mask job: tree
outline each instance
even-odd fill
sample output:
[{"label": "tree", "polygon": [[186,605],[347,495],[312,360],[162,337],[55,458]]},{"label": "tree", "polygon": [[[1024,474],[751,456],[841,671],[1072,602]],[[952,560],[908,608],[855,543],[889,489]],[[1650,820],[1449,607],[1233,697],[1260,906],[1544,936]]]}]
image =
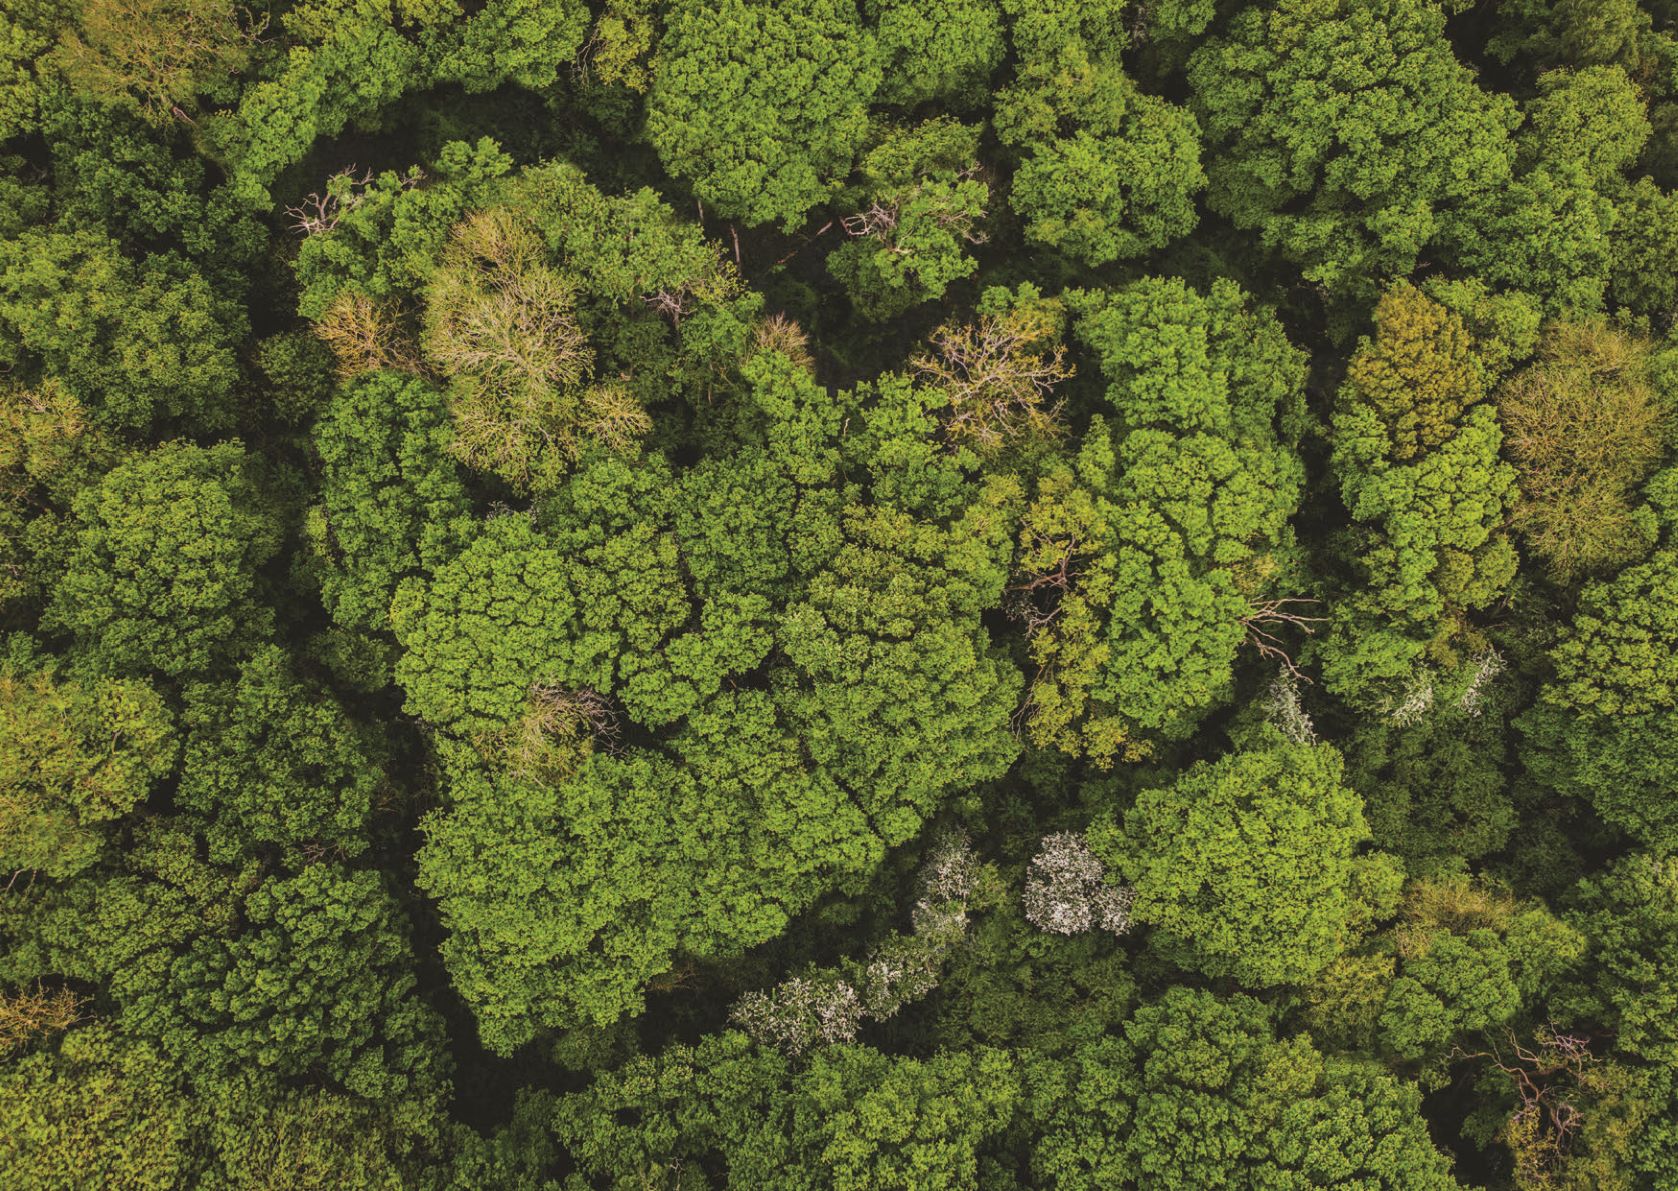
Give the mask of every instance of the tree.
[{"label": "tree", "polygon": [[1332,624],[1319,653],[1328,689],[1355,704],[1406,717],[1408,701],[1433,699],[1432,677],[1422,669],[1425,659],[1450,671],[1463,663],[1452,639],[1464,634],[1462,620],[1469,610],[1486,606],[1502,594],[1515,573],[1516,557],[1504,527],[1516,479],[1515,470],[1501,460],[1502,427],[1486,396],[1489,378],[1460,317],[1403,282],[1388,291],[1376,308],[1374,335],[1361,342],[1348,370],[1333,422],[1333,460],[1343,499],[1357,526],[1346,543],[1358,580],[1331,608]]},{"label": "tree", "polygon": [[1609,189],[1638,160],[1652,132],[1641,93],[1622,68],[1616,65],[1547,72],[1538,79],[1539,94],[1528,106],[1529,129],[1521,146],[1523,154],[1552,165],[1576,164],[1598,189]]},{"label": "tree", "polygon": [[380,776],[376,750],[330,695],[297,681],[282,650],[271,646],[260,649],[242,666],[236,682],[189,685],[183,722],[186,731],[183,770],[176,795],[179,805],[204,816],[210,859],[230,864],[274,846],[292,867],[300,867],[303,856],[332,854],[352,858],[367,849],[366,826]]},{"label": "tree", "polygon": [[873,26],[882,59],[882,78],[876,101],[908,108],[930,101],[942,101],[960,110],[979,106],[989,97],[988,80],[1000,64],[1006,51],[1001,8],[994,0],[939,0],[937,4],[913,3],[903,0],[864,0],[863,9]]},{"label": "tree", "polygon": [[1111,295],[1089,294],[1076,298],[1076,334],[1096,353],[1106,377],[1109,414],[1093,419],[1074,462],[1047,470],[1021,526],[1016,589],[1037,674],[1031,688],[1030,726],[1035,740],[1109,765],[1114,758],[1141,759],[1164,741],[1184,739],[1207,711],[1228,695],[1236,652],[1266,608],[1297,620],[1288,603],[1267,603],[1289,564],[1288,517],[1298,501],[1303,479],[1300,461],[1281,441],[1277,427],[1298,428],[1303,363],[1269,312],[1252,309],[1234,283],[1219,282],[1204,296],[1178,280],[1146,279]]},{"label": "tree", "polygon": [[1507,432],[1507,450],[1518,471],[1520,495],[1513,510],[1514,521],[1561,582],[1624,565],[1649,550],[1658,532],[1655,515],[1634,493],[1665,453],[1664,412],[1650,375],[1650,345],[1598,322],[1556,323],[1547,330],[1538,361],[1506,383],[1497,393],[1497,405]]},{"label": "tree", "polygon": [[144,681],[108,678],[89,683],[59,679],[49,670],[23,673],[0,667],[0,871],[37,870],[52,878],[68,877],[93,865],[107,841],[101,826],[124,817],[145,799],[153,783],[173,771],[177,747],[171,715],[159,694]]},{"label": "tree", "polygon": [[743,1035],[733,1032],[708,1037],[695,1048],[678,1046],[603,1076],[588,1092],[565,1097],[556,1106],[554,1127],[591,1176],[624,1187],[657,1171],[667,1177],[715,1155],[732,1185],[829,1185],[839,1188],[953,1188],[976,1184],[981,1144],[1004,1131],[1019,1095],[1018,1079],[1007,1052],[986,1049],[919,1060],[884,1055],[863,1046],[838,1046],[817,1053],[803,1070],[791,1071],[778,1055],[752,1050]]},{"label": "tree", "polygon": [[1628,855],[1579,885],[1579,911],[1573,921],[1591,942],[1590,981],[1574,998],[1580,1010],[1616,1033],[1618,1049],[1647,1062],[1669,1068],[1678,1054],[1678,981],[1674,981],[1673,954],[1678,945],[1678,915],[1674,911],[1674,890],[1678,885],[1678,869],[1670,856],[1640,852]]},{"label": "tree", "polygon": [[1193,198],[1206,184],[1199,160],[1199,130],[1194,117],[1158,97],[1143,93],[1116,65],[1091,53],[1081,42],[1072,42],[1053,56],[1027,59],[1014,86],[999,96],[996,120],[999,139],[1024,153],[1009,192],[1010,204],[1025,222],[1025,237],[1091,266],[1140,256],[1192,231],[1198,220]]},{"label": "tree", "polygon": [[1447,1191],[1457,1187],[1447,1160],[1430,1141],[1417,1089],[1361,1062],[1322,1058],[1306,1036],[1278,1039],[1268,1008],[1245,995],[1222,1000],[1208,992],[1177,987],[1135,1012],[1120,1037],[1086,1043],[1064,1059],[1033,1058],[1025,1068],[1026,1114],[1037,1136],[1029,1170],[1034,1181],[1067,1188],[1286,1185],[1318,1187],[1426,1188]]},{"label": "tree", "polygon": [[[1492,884],[1457,875],[1412,880],[1406,888],[1398,923],[1388,938],[1372,941],[1366,950],[1396,952],[1396,969],[1387,966],[1368,1006],[1382,1048],[1406,1061],[1439,1063],[1459,1040],[1526,1019],[1557,993],[1577,982],[1579,965],[1586,952],[1586,938],[1541,906],[1522,902]],[[1360,1017],[1365,1007],[1346,1005]]]},{"label": "tree", "polygon": [[190,1177],[192,1165],[188,1116],[176,1073],[152,1045],[124,1041],[106,1026],[92,1025],[66,1033],[56,1051],[29,1055],[0,1075],[0,1165],[38,1187],[71,1187],[92,1180],[107,1185],[159,1191],[178,1186]]},{"label": "tree", "polygon": [[840,221],[850,239],[828,255],[828,269],[844,286],[860,313],[871,320],[888,321],[918,303],[942,297],[950,283],[972,274],[978,265],[965,250],[985,239],[978,226],[985,216],[990,188],[977,175],[979,129],[946,120],[932,120],[915,128],[888,131],[861,161],[860,172],[865,180],[856,205],[861,209]]},{"label": "tree", "polygon": [[851,0],[799,0],[794,4],[771,4],[758,0],[710,0],[674,10],[658,47],[653,83],[648,96],[647,135],[669,172],[690,182],[698,199],[711,204],[719,215],[754,225],[777,221],[791,231],[807,211],[833,193],[849,171],[867,128],[867,108],[882,80],[880,56],[874,35],[860,24]]},{"label": "tree", "polygon": [[517,516],[495,518],[428,582],[408,580],[399,589],[392,610],[393,629],[404,650],[395,675],[407,693],[407,709],[437,728],[467,738],[507,728],[520,716],[533,688],[541,686],[614,692],[628,675],[617,659],[634,646],[651,653],[692,615],[676,567],[675,543],[641,525],[589,550],[570,553]]},{"label": "tree", "polygon": [[546,490],[588,449],[631,450],[651,426],[645,411],[620,385],[583,383],[594,374],[594,353],[573,311],[577,298],[568,280],[545,263],[545,247],[536,229],[511,210],[491,208],[468,217],[456,230],[427,291],[424,345],[427,356],[450,381],[454,432],[450,447],[470,466],[498,474],[519,491]]},{"label": "tree", "polygon": [[38,115],[39,101],[47,88],[41,67],[46,54],[52,45],[61,15],[56,5],[47,0],[20,0],[0,15],[0,139],[6,140],[33,131]]},{"label": "tree", "polygon": [[1265,750],[1234,753],[1216,762],[1199,762],[1172,786],[1143,791],[1120,825],[1111,822],[1092,834],[1092,848],[1136,893],[1131,912],[1136,922],[1157,928],[1156,944],[1164,953],[1213,977],[1230,976],[1251,988],[1303,982],[1315,975],[1343,946],[1352,909],[1351,876],[1355,849],[1370,836],[1359,796],[1341,785],[1341,759],[1331,747],[1277,744]]},{"label": "tree", "polygon": [[1516,723],[1524,737],[1522,757],[1531,771],[1552,788],[1590,802],[1604,820],[1661,850],[1678,841],[1678,817],[1666,793],[1678,764],[1670,732],[1678,706],[1678,674],[1674,670],[1672,650],[1678,634],[1669,603],[1678,581],[1678,554],[1665,544],[1646,561],[1626,568],[1612,579],[1589,582],[1580,594],[1578,610],[1550,652],[1555,678],[1542,689],[1536,705]]},{"label": "tree", "polygon": [[320,1073],[344,1090],[387,1109],[410,1132],[425,1132],[447,1090],[447,1059],[441,1047],[442,1022],[418,995],[405,922],[380,873],[313,864],[291,877],[268,879],[243,900],[244,931],[232,940],[201,936],[170,965],[167,982],[148,1009],[161,1017],[161,1036],[174,1058],[199,1079],[213,1081],[241,1071],[283,1079]]},{"label": "tree", "polygon": [[199,94],[225,92],[227,76],[238,73],[247,63],[258,29],[248,28],[230,0],[88,0],[76,6],[71,24],[54,56],[72,86],[100,99],[134,103],[148,119],[163,124],[196,108]]},{"label": "tree", "polygon": [[390,604],[401,579],[441,564],[467,536],[467,495],[447,451],[449,435],[445,401],[437,389],[419,378],[386,372],[350,382],[340,388],[314,430],[313,441],[322,466],[322,503],[311,515],[307,528],[321,571],[322,596],[335,620],[346,628],[376,630],[388,628]]},{"label": "tree", "polygon": [[245,329],[243,313],[214,292],[204,277],[173,254],[151,255],[137,262],[123,255],[117,244],[98,233],[34,229],[0,245],[0,356],[14,367],[25,364],[65,383],[98,420],[112,427],[144,429],[160,416],[183,418],[208,429],[226,426],[231,412],[229,397],[240,376],[232,348]]},{"label": "tree", "polygon": [[1678,284],[1661,265],[1678,247],[1678,194],[1661,188],[1647,176],[1622,191],[1618,201],[1609,288],[1609,293],[1614,302],[1669,328],[1678,317]]},{"label": "tree", "polygon": [[1440,6],[1422,0],[1287,0],[1271,8],[1247,8],[1191,58],[1188,71],[1195,113],[1206,133],[1210,206],[1301,267],[1304,277],[1336,295],[1369,295],[1379,277],[1410,274],[1428,247],[1454,235],[1470,204],[1507,186],[1514,163],[1510,134],[1520,119],[1510,99],[1482,91],[1451,51]]},{"label": "tree", "polygon": [[155,670],[172,677],[205,670],[262,630],[268,615],[260,603],[258,568],[275,553],[280,540],[242,445],[231,441],[207,449],[178,442],[165,444],[124,463],[77,497],[75,540],[47,614],[48,623],[69,633],[108,665],[123,671]]}]

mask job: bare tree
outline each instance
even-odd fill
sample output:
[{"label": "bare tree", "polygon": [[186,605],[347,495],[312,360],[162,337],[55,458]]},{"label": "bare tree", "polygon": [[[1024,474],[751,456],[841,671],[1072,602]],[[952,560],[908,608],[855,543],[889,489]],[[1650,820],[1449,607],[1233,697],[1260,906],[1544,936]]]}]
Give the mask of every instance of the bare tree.
[{"label": "bare tree", "polygon": [[1278,628],[1289,627],[1300,629],[1307,635],[1314,635],[1316,625],[1327,622],[1327,617],[1305,615],[1291,609],[1303,606],[1315,606],[1319,601],[1303,598],[1279,598],[1254,603],[1241,621],[1246,633],[1246,643],[1253,646],[1261,656],[1278,662],[1297,681],[1309,683],[1310,679],[1297,666],[1284,641],[1277,634]]},{"label": "bare tree", "polygon": [[965,443],[989,451],[1021,438],[1058,438],[1062,430],[1058,417],[1062,403],[1047,404],[1056,386],[1072,375],[1063,344],[1046,345],[1054,329],[1047,318],[1023,308],[999,317],[986,315],[975,325],[946,324],[933,335],[930,349],[910,359],[913,372],[923,381],[944,391],[950,404],[944,432],[953,443]]}]

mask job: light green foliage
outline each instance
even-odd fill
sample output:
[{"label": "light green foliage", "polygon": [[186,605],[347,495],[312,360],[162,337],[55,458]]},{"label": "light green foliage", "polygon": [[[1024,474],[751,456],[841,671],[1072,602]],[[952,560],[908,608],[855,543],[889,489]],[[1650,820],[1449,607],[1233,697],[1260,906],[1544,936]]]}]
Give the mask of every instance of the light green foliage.
[{"label": "light green foliage", "polygon": [[550,686],[611,692],[630,677],[617,658],[631,651],[652,652],[688,619],[672,541],[642,525],[569,555],[519,516],[491,519],[470,545],[426,583],[409,580],[399,591],[391,613],[396,634],[405,651],[396,669],[410,711],[434,726],[467,736],[506,728],[520,715],[533,686]]},{"label": "light green foliage", "polygon": [[111,426],[144,429],[160,416],[185,418],[201,426],[221,427],[229,421],[231,390],[240,377],[231,346],[245,330],[243,314],[216,294],[205,278],[172,254],[146,256],[137,261],[123,255],[118,245],[97,233],[36,230],[0,243],[0,359],[62,381],[99,420]]},{"label": "light green foliage", "polygon": [[1551,71],[1538,79],[1539,95],[1530,103],[1523,152],[1552,165],[1578,165],[1592,184],[1602,189],[1617,180],[1640,156],[1652,132],[1640,91],[1619,66],[1595,66],[1576,71]]},{"label": "light green foliage", "polygon": [[1463,265],[1493,285],[1519,289],[1542,296],[1546,311],[1563,316],[1593,313],[1601,307],[1611,265],[1612,249],[1610,235],[1615,219],[1614,202],[1592,184],[1582,164],[1565,162],[1556,166],[1541,164],[1492,196],[1483,196],[1476,214],[1464,224],[1458,249]]},{"label": "light green foliage", "polygon": [[[448,382],[449,450],[473,469],[493,474],[521,493],[550,493],[587,454],[634,454],[652,424],[648,408],[677,394],[708,402],[743,352],[759,303],[695,225],[679,221],[651,190],[608,199],[569,164],[553,163],[492,183],[506,160],[484,141],[469,161],[461,144],[445,150],[445,167],[459,182],[408,191],[393,174],[376,184],[381,192],[344,192],[352,214],[304,243],[321,245],[320,254],[299,256],[299,273],[307,288],[302,308],[339,352],[342,372],[421,367],[417,352],[405,341],[401,311],[410,301],[420,303],[423,358]],[[367,207],[382,207],[385,217],[365,222],[358,218]],[[447,232],[437,222],[445,212],[456,218]],[[409,198],[444,192],[429,203]],[[368,239],[383,228],[389,241]]]},{"label": "light green foliage", "polygon": [[66,1189],[93,1185],[163,1191],[182,1186],[192,1169],[189,1124],[177,1077],[152,1045],[123,1041],[103,1025],[90,1025],[67,1033],[55,1052],[30,1055],[0,1074],[0,1166],[24,1187]]},{"label": "light green foliage", "polygon": [[1626,569],[1612,580],[1589,585],[1581,596],[1579,609],[1569,630],[1552,651],[1557,680],[1547,689],[1546,701],[1579,713],[1603,716],[1635,716],[1672,707],[1678,699],[1678,660],[1671,646],[1678,631],[1673,595],[1678,578],[1678,556],[1664,548],[1647,562]]},{"label": "light green foliage", "polygon": [[1194,198],[1207,182],[1200,163],[1198,124],[1188,112],[1139,89],[1117,66],[1075,41],[1052,56],[1027,59],[1015,84],[998,99],[997,129],[1000,139],[1024,153],[1009,190],[1010,205],[1023,218],[1026,238],[1092,266],[1140,256],[1192,231],[1198,220]]},{"label": "light green foliage", "polygon": [[571,283],[547,263],[544,243],[535,227],[515,211],[497,207],[473,214],[458,226],[427,289],[423,346],[429,359],[449,381],[454,430],[451,446],[467,465],[498,475],[520,492],[550,490],[577,459],[593,450],[630,451],[651,425],[643,408],[614,384],[587,384],[594,374],[594,353],[574,312],[576,296]]},{"label": "light green foliage", "polygon": [[1354,704],[1396,711],[1422,681],[1418,668],[1426,658],[1449,668],[1461,662],[1451,645],[1466,611],[1488,605],[1505,591],[1517,562],[1505,528],[1517,476],[1499,454],[1504,437],[1495,408],[1485,401],[1488,377],[1459,316],[1403,284],[1385,295],[1375,311],[1375,334],[1359,344],[1333,418],[1333,464],[1346,506],[1357,525],[1348,541],[1359,584],[1333,603],[1331,628],[1319,654],[1328,688]]},{"label": "light green foliage", "polygon": [[226,91],[226,79],[246,66],[255,36],[248,15],[228,0],[82,0],[69,8],[65,28],[52,55],[53,65],[73,89],[105,102],[134,106],[152,122],[164,124],[184,109],[196,109],[198,95]]},{"label": "light green foliage", "polygon": [[1497,393],[1497,404],[1508,435],[1506,452],[1519,470],[1519,498],[1513,510],[1515,524],[1558,580],[1569,581],[1587,573],[1606,572],[1645,555],[1659,531],[1654,511],[1635,494],[1665,453],[1670,412],[1655,384],[1656,365],[1649,342],[1593,321],[1554,323],[1547,329],[1537,362],[1509,380]]},{"label": "light green foliage", "polygon": [[322,467],[322,505],[312,513],[306,527],[320,567],[323,600],[336,621],[347,628],[382,629],[388,627],[391,599],[400,580],[426,567],[439,567],[468,535],[467,497],[453,463],[446,454],[449,432],[444,397],[435,387],[417,378],[386,372],[344,384],[314,429],[313,439]]},{"label": "light green foliage", "polygon": [[0,139],[8,139],[33,131],[44,86],[39,69],[44,55],[53,43],[53,34],[60,15],[52,0],[19,0],[0,12]]},{"label": "light green foliage", "polygon": [[1308,981],[1343,947],[1352,910],[1352,855],[1369,834],[1358,795],[1341,784],[1341,758],[1330,746],[1278,744],[1262,751],[1246,751],[1196,765],[1170,787],[1144,790],[1119,826],[1111,823],[1092,833],[1092,847],[1136,892],[1133,919],[1156,928],[1155,947],[1212,977],[1230,976],[1252,989]]},{"label": "light green foliage", "polygon": [[180,806],[203,815],[211,860],[230,864],[273,846],[294,866],[305,852],[357,855],[366,849],[365,827],[379,775],[378,764],[363,736],[329,694],[298,681],[281,649],[266,646],[242,665],[237,682],[195,685],[187,690],[183,727],[187,730],[182,773],[176,796]]},{"label": "light green foliage", "polygon": [[54,878],[69,877],[93,864],[106,841],[100,826],[129,814],[145,798],[152,784],[172,771],[177,748],[170,713],[155,690],[141,680],[103,679],[90,683],[58,679],[48,671],[18,674],[9,667],[0,670],[0,871],[33,870]]},{"label": "light green foliage", "polygon": [[257,568],[272,556],[278,545],[277,528],[253,477],[250,461],[239,443],[223,443],[209,449],[178,442],[161,445],[122,464],[77,497],[75,541],[47,614],[50,624],[71,634],[105,664],[121,670],[156,670],[173,677],[205,669],[262,630],[268,615],[259,602]]},{"label": "light green foliage", "polygon": [[1431,0],[1285,0],[1276,6],[1243,8],[1219,36],[1198,50],[1188,66],[1196,113],[1206,133],[1210,206],[1301,267],[1304,277],[1336,294],[1369,292],[1378,276],[1409,273],[1432,244],[1456,234],[1466,204],[1500,193],[1511,177],[1513,147],[1508,135],[1520,119],[1511,100],[1482,91],[1444,36],[1444,14]]},{"label": "light green foliage", "polygon": [[1347,370],[1345,403],[1375,412],[1389,434],[1391,458],[1406,462],[1448,440],[1464,410],[1487,397],[1489,375],[1473,349],[1471,336],[1461,317],[1407,284],[1403,282],[1388,291],[1375,310],[1375,334],[1354,353]]},{"label": "light green foliage", "polygon": [[946,120],[934,120],[910,129],[891,129],[862,160],[857,212],[840,222],[851,239],[828,255],[828,267],[866,318],[882,321],[896,317],[915,304],[940,298],[951,283],[972,274],[978,265],[965,250],[985,237],[977,226],[985,217],[990,188],[975,176],[980,129]]},{"label": "light green foliage", "polygon": [[979,105],[988,97],[988,81],[1006,53],[1001,6],[994,0],[863,0],[863,10],[872,24],[882,58],[883,74],[876,101],[906,107],[939,99],[961,110]]},{"label": "light green foliage", "polygon": [[1080,43],[1099,59],[1114,60],[1129,46],[1128,23],[1133,14],[1127,0],[1002,0],[1002,7],[1010,21],[1010,38],[1016,52],[1026,59],[1051,57],[1074,43]]},{"label": "light green foliage", "polygon": [[413,1175],[394,1163],[390,1151],[397,1150],[384,1119],[353,1099],[319,1089],[268,1091],[256,1080],[233,1080],[213,1088],[201,1132],[215,1153],[215,1164],[200,1185],[239,1191],[270,1187],[354,1187],[377,1191],[397,1191],[413,1184]]},{"label": "light green foliage", "polygon": [[1076,333],[1096,354],[1107,378],[1110,415],[1093,420],[1074,465],[1047,473],[1021,529],[1019,567],[1032,606],[1031,656],[1039,668],[1031,693],[1033,739],[1107,763],[1146,756],[1158,739],[1182,739],[1208,710],[1228,695],[1235,653],[1248,633],[1243,623],[1274,592],[1287,564],[1290,541],[1286,523],[1299,499],[1303,476],[1298,458],[1278,439],[1277,426],[1298,427],[1303,363],[1268,312],[1253,309],[1235,284],[1220,281],[1204,296],[1178,280],[1150,279],[1111,294],[1078,297]]},{"label": "light green foliage", "polygon": [[753,225],[777,221],[790,230],[799,224],[804,214],[831,194],[847,174],[867,129],[867,106],[882,81],[880,54],[873,34],[862,25],[852,0],[800,0],[774,4],[761,0],[706,0],[676,7],[659,44],[653,82],[648,98],[647,135],[669,172],[691,184],[697,197],[723,215]]},{"label": "light green foliage", "polygon": [[436,265],[452,227],[489,193],[495,181],[510,170],[513,162],[488,138],[473,144],[454,140],[445,145],[426,176],[428,185],[415,186],[416,173],[383,172],[363,189],[349,175],[337,175],[326,187],[345,209],[332,229],[306,237],[299,247],[295,265],[299,286],[299,314],[318,321],[346,289],[376,299],[408,299],[417,293]]}]

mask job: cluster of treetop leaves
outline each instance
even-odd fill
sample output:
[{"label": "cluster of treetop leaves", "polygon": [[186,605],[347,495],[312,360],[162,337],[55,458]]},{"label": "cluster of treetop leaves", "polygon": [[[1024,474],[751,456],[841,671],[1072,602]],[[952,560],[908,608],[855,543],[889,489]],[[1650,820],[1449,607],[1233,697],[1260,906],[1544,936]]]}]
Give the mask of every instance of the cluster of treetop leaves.
[{"label": "cluster of treetop leaves", "polygon": [[9,1188],[1288,1188],[1627,1191],[1678,1187],[1678,12],[1673,0],[98,0],[94,0],[0,4],[0,1185]]}]

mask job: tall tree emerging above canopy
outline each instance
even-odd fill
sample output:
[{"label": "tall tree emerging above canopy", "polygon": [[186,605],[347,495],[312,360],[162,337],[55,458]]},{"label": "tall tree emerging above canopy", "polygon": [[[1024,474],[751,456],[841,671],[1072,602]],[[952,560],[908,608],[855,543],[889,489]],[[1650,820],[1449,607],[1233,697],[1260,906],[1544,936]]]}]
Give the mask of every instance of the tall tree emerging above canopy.
[{"label": "tall tree emerging above canopy", "polygon": [[1500,598],[1516,571],[1516,555],[1505,525],[1514,496],[1515,470],[1501,458],[1502,428],[1488,394],[1491,376],[1460,316],[1405,282],[1385,293],[1374,312],[1374,334],[1361,342],[1350,364],[1333,419],[1335,469],[1343,499],[1356,524],[1347,541],[1356,582],[1334,602],[1333,621],[1321,649],[1324,678],[1332,691],[1354,704],[1399,714],[1407,699],[1432,700],[1432,670],[1459,670],[1466,657],[1461,642],[1474,639],[1465,615]]},{"label": "tall tree emerging above canopy", "polygon": [[1229,695],[1234,660],[1253,620],[1289,597],[1291,536],[1287,523],[1300,498],[1304,472],[1287,441],[1297,435],[1302,414],[1303,362],[1269,312],[1254,309],[1236,284],[1220,280],[1204,296],[1177,279],[1146,279],[1111,294],[1074,295],[1077,335],[1096,353],[1107,381],[1106,412],[1093,420],[1074,463],[1058,465],[1044,476],[1022,526],[1018,589],[1037,675],[1031,687],[1029,721],[1034,739],[1099,762],[1146,757],[1161,741],[1182,740],[1204,714]]},{"label": "tall tree emerging above canopy", "polygon": [[1307,981],[1331,961],[1346,942],[1354,897],[1352,882],[1354,851],[1369,837],[1360,796],[1343,786],[1340,757],[1330,746],[1278,744],[1272,748],[1235,753],[1216,762],[1198,764],[1168,789],[1144,790],[1122,822],[1092,833],[1092,847],[1137,892],[1132,911],[1135,921],[1156,927],[1159,946],[1211,977],[1232,977],[1250,989]]}]

